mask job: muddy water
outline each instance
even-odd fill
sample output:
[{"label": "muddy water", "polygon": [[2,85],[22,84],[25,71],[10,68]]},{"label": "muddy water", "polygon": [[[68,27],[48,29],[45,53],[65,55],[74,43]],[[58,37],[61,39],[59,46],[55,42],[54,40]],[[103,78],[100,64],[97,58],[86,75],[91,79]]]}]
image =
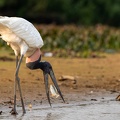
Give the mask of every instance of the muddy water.
[{"label": "muddy water", "polygon": [[100,99],[89,101],[85,101],[74,103],[74,102],[67,104],[54,104],[52,108],[47,105],[45,106],[46,105],[37,106],[33,106],[31,109],[27,108],[27,112],[24,116],[22,113],[21,107],[19,107],[17,108],[17,112],[20,113],[16,116],[14,116],[10,115],[9,110],[10,112],[10,108],[6,107],[2,108],[2,113],[0,116],[0,120],[119,120],[120,118],[120,102],[118,101],[116,101],[112,98],[106,97],[108,98],[102,99],[104,100]]}]

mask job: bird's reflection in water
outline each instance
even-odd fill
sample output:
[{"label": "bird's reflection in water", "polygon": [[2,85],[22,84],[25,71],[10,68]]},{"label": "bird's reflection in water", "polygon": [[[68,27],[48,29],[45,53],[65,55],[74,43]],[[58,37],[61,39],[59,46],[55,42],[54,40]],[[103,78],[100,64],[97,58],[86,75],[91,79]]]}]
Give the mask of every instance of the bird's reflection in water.
[{"label": "bird's reflection in water", "polygon": [[[56,114],[48,113],[47,112],[46,118],[45,116],[44,120],[56,120],[57,119],[57,115]],[[16,116],[18,115],[14,116],[14,119],[21,120],[25,120],[29,118],[30,117],[26,116],[26,114],[21,114],[23,115],[20,115]],[[36,119],[34,118],[38,119],[39,118],[40,119],[44,117],[41,116],[37,117],[39,116],[36,117],[35,115],[33,119]],[[31,118],[32,118],[32,117],[31,116]]]},{"label": "bird's reflection in water", "polygon": [[60,118],[64,115],[63,114],[56,112],[58,113],[53,113],[49,112],[49,114],[48,112],[44,120],[55,120],[62,119]]},{"label": "bird's reflection in water", "polygon": [[14,115],[13,114],[14,119],[19,120],[24,120],[24,118],[25,114],[23,112],[22,114]]},{"label": "bird's reflection in water", "polygon": [[53,113],[48,113],[45,119],[46,120],[55,120],[57,118],[53,115],[51,114]]}]

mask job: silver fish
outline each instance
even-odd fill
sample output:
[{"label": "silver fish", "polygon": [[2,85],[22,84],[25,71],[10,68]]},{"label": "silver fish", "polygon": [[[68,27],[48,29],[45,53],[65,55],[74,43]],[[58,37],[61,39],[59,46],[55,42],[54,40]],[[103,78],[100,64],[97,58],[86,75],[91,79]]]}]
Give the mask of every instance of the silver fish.
[{"label": "silver fish", "polygon": [[59,96],[59,95],[55,86],[54,85],[50,85],[50,89],[52,96],[58,98]]}]

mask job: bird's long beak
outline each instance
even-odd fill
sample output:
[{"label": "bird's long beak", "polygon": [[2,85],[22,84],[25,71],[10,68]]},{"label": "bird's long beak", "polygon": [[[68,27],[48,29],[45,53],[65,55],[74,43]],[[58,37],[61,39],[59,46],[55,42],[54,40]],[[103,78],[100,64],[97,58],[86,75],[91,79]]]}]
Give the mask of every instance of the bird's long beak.
[{"label": "bird's long beak", "polygon": [[53,70],[51,68],[50,72],[50,76],[57,90],[63,101],[65,104],[65,101],[59,87],[56,80]]},{"label": "bird's long beak", "polygon": [[44,79],[45,85],[46,93],[48,100],[48,101],[51,107],[50,97],[49,92],[49,85],[48,80],[48,76],[49,74],[53,82],[55,87],[56,87],[57,91],[61,97],[64,103],[65,103],[65,101],[59,87],[56,80],[53,70],[51,69],[49,73],[50,74],[43,72],[44,74]]},{"label": "bird's long beak", "polygon": [[48,79],[48,73],[43,72],[44,76],[45,87],[46,91],[47,98],[50,105],[51,107],[50,97],[49,92],[49,88],[48,84],[49,86]]}]

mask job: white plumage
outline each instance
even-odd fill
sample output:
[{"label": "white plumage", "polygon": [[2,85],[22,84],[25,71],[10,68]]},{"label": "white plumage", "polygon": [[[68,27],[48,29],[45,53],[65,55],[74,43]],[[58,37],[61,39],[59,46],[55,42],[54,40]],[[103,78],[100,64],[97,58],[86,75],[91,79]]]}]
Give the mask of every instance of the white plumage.
[{"label": "white plumage", "polygon": [[43,45],[43,41],[39,33],[35,27],[28,21],[22,18],[16,17],[4,17],[0,16],[0,30],[1,38],[5,41],[11,46],[14,51],[16,56],[18,56],[20,52],[21,55],[27,54],[25,53],[30,50],[34,50],[36,48],[41,48]]}]

